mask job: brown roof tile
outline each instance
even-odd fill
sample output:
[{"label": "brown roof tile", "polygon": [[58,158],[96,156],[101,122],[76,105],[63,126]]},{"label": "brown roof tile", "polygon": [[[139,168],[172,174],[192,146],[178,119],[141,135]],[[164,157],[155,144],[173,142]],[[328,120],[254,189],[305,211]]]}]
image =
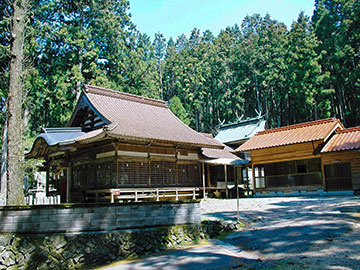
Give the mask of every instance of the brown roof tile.
[{"label": "brown roof tile", "polygon": [[338,119],[334,118],[325,119],[304,123],[272,129],[260,132],[259,132],[249,140],[234,151],[237,152],[248,151],[252,150],[280,146],[320,140],[324,140],[337,128],[343,129],[344,127]]},{"label": "brown roof tile", "polygon": [[209,147],[222,148],[222,145],[218,142],[210,139],[193,130],[180,121],[169,109],[166,102],[111,90],[103,88],[86,85],[85,90],[85,94],[90,102],[99,112],[103,116],[110,121],[114,128],[105,131],[109,136],[127,139],[153,141],[168,143],[183,144],[201,147]]},{"label": "brown roof tile", "polygon": [[[212,159],[216,158],[217,160],[218,158],[227,159],[240,160],[242,159],[232,153],[234,150],[226,145],[222,143],[221,144],[224,148],[222,149],[202,148],[202,154],[206,157]],[[211,134],[204,133],[200,133],[203,135],[209,138],[215,142],[220,143],[220,142],[213,138]]]},{"label": "brown roof tile", "polygon": [[324,147],[321,152],[324,153],[329,152],[342,151],[349,150],[360,149],[360,126],[356,127],[342,130],[338,130],[334,136],[328,141]]}]

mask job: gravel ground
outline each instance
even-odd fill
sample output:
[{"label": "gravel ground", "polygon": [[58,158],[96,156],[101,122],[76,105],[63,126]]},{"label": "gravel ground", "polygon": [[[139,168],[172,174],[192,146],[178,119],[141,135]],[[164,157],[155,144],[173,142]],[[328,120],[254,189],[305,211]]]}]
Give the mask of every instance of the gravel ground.
[{"label": "gravel ground", "polygon": [[[262,198],[240,199],[240,219],[249,225],[241,232],[228,235],[223,241],[242,250],[247,256],[237,261],[237,265],[231,269],[360,269],[360,197],[284,197],[282,198]],[[208,219],[219,219],[232,220],[236,219],[236,200],[223,200],[209,199],[201,202],[203,218]]]},{"label": "gravel ground", "polygon": [[[116,264],[98,268],[104,270],[131,270],[135,269],[148,270],[222,270],[226,269],[263,270],[303,269],[346,270],[352,269],[360,270],[360,197],[278,197],[276,198],[246,198],[240,199],[240,218],[247,225],[239,232],[231,233],[220,239],[213,239],[202,245],[163,252],[153,256],[132,261],[120,261]],[[201,201],[202,218],[210,219],[236,220],[237,216],[236,210],[237,200],[226,200],[209,199]]]}]

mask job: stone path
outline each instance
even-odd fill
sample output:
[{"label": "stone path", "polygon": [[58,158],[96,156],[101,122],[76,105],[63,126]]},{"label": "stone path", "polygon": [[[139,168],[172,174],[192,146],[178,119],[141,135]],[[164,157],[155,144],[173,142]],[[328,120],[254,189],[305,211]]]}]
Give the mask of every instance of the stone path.
[{"label": "stone path", "polygon": [[[223,240],[211,240],[208,244],[191,248],[171,251],[137,261],[123,263],[100,269],[116,270],[139,269],[151,270],[157,269],[250,269],[360,269],[360,197],[295,197],[281,198],[253,198],[240,200],[240,218],[249,225],[244,231],[230,234]],[[215,219],[236,220],[236,200],[221,200],[209,199],[201,202],[202,216],[206,219]]]}]

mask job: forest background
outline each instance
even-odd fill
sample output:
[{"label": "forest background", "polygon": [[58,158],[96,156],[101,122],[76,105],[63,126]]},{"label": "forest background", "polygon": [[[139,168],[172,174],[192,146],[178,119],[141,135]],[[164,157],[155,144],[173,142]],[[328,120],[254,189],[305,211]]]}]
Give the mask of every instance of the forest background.
[{"label": "forest background", "polygon": [[[208,30],[193,29],[189,37],[184,35],[166,40],[161,33],[157,33],[153,41],[146,34],[139,32],[131,20],[129,11],[130,3],[124,0],[81,0],[77,1],[57,0],[31,0],[27,15],[25,37],[25,65],[23,102],[24,136],[33,137],[44,127],[58,127],[65,126],[73,110],[82,87],[85,83],[154,98],[170,101],[170,108],[187,124],[198,131],[214,133],[217,125],[260,114],[267,114],[269,128],[336,116],[348,127],[360,125],[360,0],[316,0],[314,14],[310,19],[301,12],[290,28],[267,15],[263,17],[257,14],[245,17],[240,25],[229,26],[215,36]],[[0,129],[4,126],[9,77],[12,8],[7,1],[0,1]]]}]

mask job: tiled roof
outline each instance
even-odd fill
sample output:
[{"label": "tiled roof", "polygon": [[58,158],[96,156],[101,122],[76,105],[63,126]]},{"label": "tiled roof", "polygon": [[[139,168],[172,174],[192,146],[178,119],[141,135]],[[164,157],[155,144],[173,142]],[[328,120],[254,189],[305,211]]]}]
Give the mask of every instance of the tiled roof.
[{"label": "tiled roof", "polygon": [[80,127],[69,127],[65,128],[44,128],[37,138],[44,138],[48,145],[51,146],[55,145],[64,141],[72,140],[76,138],[85,134],[86,133],[82,132]]},{"label": "tiled roof", "polygon": [[360,149],[360,126],[356,127],[342,130],[338,130],[334,136],[329,140],[321,151],[322,153],[340,151],[349,150]]},{"label": "tiled roof", "polygon": [[[111,90],[103,88],[86,85],[84,93],[90,102],[99,113],[111,122],[112,127],[104,130],[108,136],[113,137],[135,140],[156,141],[166,143],[170,143],[190,145],[201,147],[209,147],[222,148],[221,144],[206,137],[195,131],[180,121],[169,109],[166,102]],[[90,136],[85,139],[91,139]],[[99,134],[94,135],[99,137]]]},{"label": "tiled roof", "polygon": [[[240,160],[242,159],[232,153],[233,151],[233,149],[221,143],[221,145],[225,148],[221,149],[203,148],[202,149],[202,153],[205,157],[210,159],[221,158],[226,159]],[[201,133],[205,136],[218,143],[212,136],[213,135],[209,134]]]},{"label": "tiled roof", "polygon": [[338,119],[334,118],[325,119],[309,122],[267,130],[265,131],[259,132],[249,140],[234,151],[238,152],[247,151],[258,149],[274,147],[307,142],[322,140],[326,139],[333,131],[337,128],[343,129],[344,127]]},{"label": "tiled roof", "polygon": [[48,146],[54,146],[69,142],[74,142],[76,138],[83,137],[81,136],[87,135],[83,132],[82,132],[80,127],[69,127],[65,128],[43,128],[41,133],[39,134],[35,140],[31,149],[30,152],[29,152],[25,154],[26,158],[34,158],[38,157],[39,153],[38,148],[42,143],[41,141],[44,140]]},{"label": "tiled roof", "polygon": [[214,138],[223,143],[239,142],[250,138],[256,134],[257,132],[265,130],[266,121],[263,116],[258,117],[244,120],[233,123],[226,124],[219,127],[219,132]]}]

